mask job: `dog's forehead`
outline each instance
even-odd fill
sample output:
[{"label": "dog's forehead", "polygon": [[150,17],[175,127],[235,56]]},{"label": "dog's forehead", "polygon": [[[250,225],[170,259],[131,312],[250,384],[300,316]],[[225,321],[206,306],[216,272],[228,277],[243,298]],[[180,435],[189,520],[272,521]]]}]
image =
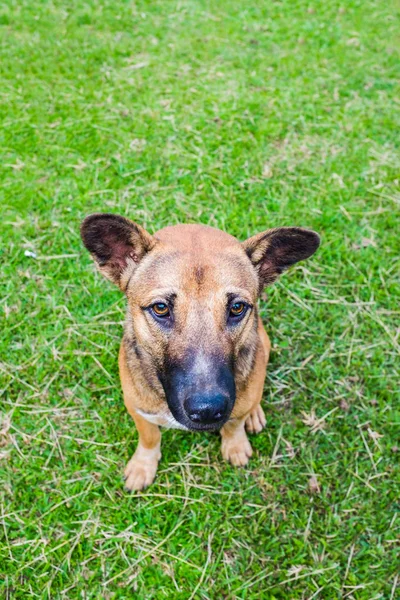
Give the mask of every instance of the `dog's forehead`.
[{"label": "dog's forehead", "polygon": [[141,273],[141,279],[145,284],[146,291],[163,287],[184,291],[191,294],[202,295],[232,288],[248,290],[250,293],[257,289],[257,279],[254,270],[239,241],[235,238],[219,230],[200,225],[179,225],[166,228],[154,235],[161,242]]},{"label": "dog's forehead", "polygon": [[211,246],[216,249],[220,249],[227,246],[233,245],[240,246],[240,242],[234,237],[223,231],[206,225],[198,224],[179,224],[181,225],[169,226],[160,230],[154,235],[155,238],[168,245],[187,251],[198,251]]}]

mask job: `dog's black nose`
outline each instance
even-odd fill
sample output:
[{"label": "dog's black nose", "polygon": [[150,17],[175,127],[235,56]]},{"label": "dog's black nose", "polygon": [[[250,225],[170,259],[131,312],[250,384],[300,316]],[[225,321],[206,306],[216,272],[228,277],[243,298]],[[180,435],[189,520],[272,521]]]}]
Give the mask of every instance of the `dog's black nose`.
[{"label": "dog's black nose", "polygon": [[189,418],[192,422],[199,425],[204,424],[215,424],[224,419],[228,408],[229,398],[221,394],[211,396],[197,395],[187,398],[184,404],[185,411]]}]

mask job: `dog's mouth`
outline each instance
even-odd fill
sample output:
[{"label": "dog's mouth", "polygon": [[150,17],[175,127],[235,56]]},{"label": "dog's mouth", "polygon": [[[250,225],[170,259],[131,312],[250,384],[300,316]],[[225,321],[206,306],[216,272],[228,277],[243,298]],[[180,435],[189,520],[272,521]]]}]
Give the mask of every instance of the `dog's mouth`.
[{"label": "dog's mouth", "polygon": [[181,424],[188,429],[192,431],[207,431],[211,432],[215,431],[219,431],[223,426],[229,419],[230,413],[219,420],[213,423],[195,423],[186,417],[182,421],[178,419]]}]

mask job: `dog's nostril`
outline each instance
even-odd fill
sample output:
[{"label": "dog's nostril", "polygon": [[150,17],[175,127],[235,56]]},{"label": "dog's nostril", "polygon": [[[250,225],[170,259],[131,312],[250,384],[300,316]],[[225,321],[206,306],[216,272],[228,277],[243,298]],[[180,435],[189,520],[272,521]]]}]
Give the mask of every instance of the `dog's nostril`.
[{"label": "dog's nostril", "polygon": [[185,411],[189,419],[196,424],[212,424],[221,423],[224,419],[226,412],[227,398],[221,394],[217,395],[211,396],[193,396],[186,399],[184,406]]},{"label": "dog's nostril", "polygon": [[191,421],[196,422],[200,422],[201,420],[201,416],[200,414],[196,412],[191,412],[193,413],[189,413],[189,417]]}]

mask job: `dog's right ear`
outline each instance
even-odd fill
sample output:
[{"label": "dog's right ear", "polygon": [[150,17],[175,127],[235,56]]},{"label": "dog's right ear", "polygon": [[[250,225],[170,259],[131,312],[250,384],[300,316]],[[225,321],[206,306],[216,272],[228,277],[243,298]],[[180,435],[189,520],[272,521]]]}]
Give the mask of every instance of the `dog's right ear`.
[{"label": "dog's right ear", "polygon": [[146,231],[141,227],[127,218],[118,215],[103,213],[89,215],[81,224],[81,236],[85,246],[91,254],[100,272],[106,277],[125,291],[130,277],[137,265],[144,256],[148,252],[154,247],[156,240]]}]

